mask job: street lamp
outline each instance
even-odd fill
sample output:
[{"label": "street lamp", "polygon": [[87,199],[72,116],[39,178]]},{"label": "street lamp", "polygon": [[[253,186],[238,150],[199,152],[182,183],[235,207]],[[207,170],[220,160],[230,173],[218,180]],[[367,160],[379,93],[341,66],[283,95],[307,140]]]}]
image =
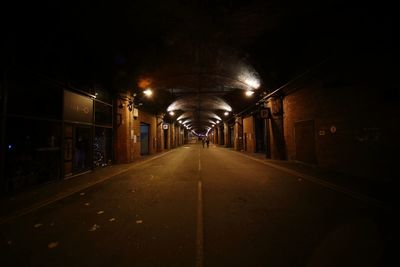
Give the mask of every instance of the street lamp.
[{"label": "street lamp", "polygon": [[142,92],[146,95],[144,96],[151,97],[153,93],[151,89],[149,88],[148,88]]}]

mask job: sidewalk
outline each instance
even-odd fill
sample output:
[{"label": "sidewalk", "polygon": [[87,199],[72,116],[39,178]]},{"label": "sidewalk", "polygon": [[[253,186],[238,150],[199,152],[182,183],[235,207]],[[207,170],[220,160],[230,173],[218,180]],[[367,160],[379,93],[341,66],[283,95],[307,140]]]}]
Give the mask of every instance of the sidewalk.
[{"label": "sidewalk", "polygon": [[63,180],[56,181],[45,184],[41,184],[27,189],[10,196],[5,197],[0,199],[0,225],[17,217],[23,215],[41,207],[48,205],[60,199],[64,198],[81,191],[96,184],[111,178],[119,174],[126,172],[133,168],[165,155],[171,151],[155,154],[157,155],[146,156],[135,162],[131,163],[113,165],[96,169],[92,171],[70,178]]},{"label": "sidewalk", "polygon": [[338,173],[334,173],[333,171],[324,170],[315,166],[308,165],[303,163],[283,160],[277,160],[267,159],[263,153],[252,153],[230,149],[234,152],[253,158],[264,163],[269,166],[277,168],[283,171],[287,171],[294,175],[299,174],[307,179],[319,182],[322,184],[328,184],[334,187],[339,188],[343,191],[354,192],[354,194],[363,195],[365,199],[369,198],[373,201],[389,208],[394,204],[394,187],[390,185],[386,185],[378,182]]}]

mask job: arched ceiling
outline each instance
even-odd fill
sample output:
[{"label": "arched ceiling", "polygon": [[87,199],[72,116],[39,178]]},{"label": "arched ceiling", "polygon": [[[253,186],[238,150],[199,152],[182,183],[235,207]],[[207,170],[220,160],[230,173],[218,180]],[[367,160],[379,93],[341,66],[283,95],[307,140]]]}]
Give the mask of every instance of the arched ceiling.
[{"label": "arched ceiling", "polygon": [[[185,123],[200,133],[207,132],[216,120],[216,115],[223,121],[226,117],[222,113],[229,111],[229,117],[241,111],[255,99],[279,86],[328,56],[339,54],[352,47],[357,48],[367,45],[373,46],[385,40],[379,37],[383,30],[390,31],[390,21],[369,19],[380,12],[387,18],[387,12],[366,4],[353,6],[349,1],[339,0],[318,1],[314,0],[295,1],[291,0],[164,0],[128,1],[124,3],[103,1],[60,1],[32,2],[22,6],[15,2],[5,6],[8,31],[3,31],[6,59],[25,67],[41,71],[72,84],[89,86],[101,82],[105,88],[115,91],[129,91],[136,94],[136,102],[142,104],[140,108],[156,113],[164,113],[168,120],[175,121],[181,116]],[[150,87],[154,93],[149,99],[144,96],[142,91]],[[247,90],[257,91],[252,100],[242,94]],[[387,28],[379,28],[373,23],[378,22]],[[176,112],[176,116],[169,116],[167,110]]]}]

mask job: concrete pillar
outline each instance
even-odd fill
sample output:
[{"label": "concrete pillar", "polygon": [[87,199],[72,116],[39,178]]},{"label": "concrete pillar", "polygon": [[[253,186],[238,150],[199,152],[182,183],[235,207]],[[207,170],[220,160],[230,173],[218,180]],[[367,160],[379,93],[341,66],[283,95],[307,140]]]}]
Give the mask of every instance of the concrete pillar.
[{"label": "concrete pillar", "polygon": [[162,152],[164,149],[164,142],[165,142],[164,138],[163,121],[163,117],[162,115],[158,115],[156,121],[156,136],[157,140],[156,151],[158,152]]},{"label": "concrete pillar", "polygon": [[235,118],[234,133],[235,137],[234,138],[234,149],[239,151],[243,149],[243,118],[241,117],[237,117]]},{"label": "concrete pillar", "polygon": [[284,139],[283,124],[283,102],[281,96],[276,96],[278,97],[273,97],[269,100],[267,104],[271,111],[271,116],[268,121],[270,149],[270,155],[272,159],[282,160],[286,160],[286,152]]},{"label": "concrete pillar", "polygon": [[255,131],[254,120],[254,116],[250,116],[243,118],[243,148],[245,151],[255,153],[256,151],[256,142]]},{"label": "concrete pillar", "polygon": [[230,147],[230,135],[229,126],[227,122],[224,122],[223,126],[224,128],[224,146],[226,147]]},{"label": "concrete pillar", "polygon": [[218,144],[220,145],[224,145],[223,133],[222,128],[223,130],[223,126],[218,125],[217,130],[218,128]]},{"label": "concrete pillar", "polygon": [[175,140],[175,123],[173,123],[171,124],[170,125],[169,131],[170,135],[170,148],[174,148],[176,147]]},{"label": "concrete pillar", "polygon": [[128,93],[119,93],[114,101],[115,113],[114,123],[115,121],[114,130],[114,147],[115,163],[126,163],[130,162],[134,160],[134,153],[133,153],[135,149],[134,145],[134,120],[132,112],[128,107],[129,101],[133,101],[133,100]]}]

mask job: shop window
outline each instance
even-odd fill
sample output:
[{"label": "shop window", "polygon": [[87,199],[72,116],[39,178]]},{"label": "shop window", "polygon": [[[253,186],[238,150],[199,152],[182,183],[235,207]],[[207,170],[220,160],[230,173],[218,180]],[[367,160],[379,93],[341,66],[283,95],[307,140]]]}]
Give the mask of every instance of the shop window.
[{"label": "shop window", "polygon": [[6,175],[9,187],[11,191],[18,190],[30,186],[58,179],[60,176],[60,123],[44,121],[21,119],[10,119],[7,121],[6,154]]},{"label": "shop window", "polygon": [[104,104],[100,102],[96,101],[95,102],[95,124],[109,126],[113,125],[112,124],[112,106],[110,105]]},{"label": "shop window", "polygon": [[112,129],[99,127],[96,127],[95,132],[93,147],[94,151],[93,157],[94,161],[94,167],[103,167],[108,165],[111,164],[112,154],[112,135],[111,133]]}]

